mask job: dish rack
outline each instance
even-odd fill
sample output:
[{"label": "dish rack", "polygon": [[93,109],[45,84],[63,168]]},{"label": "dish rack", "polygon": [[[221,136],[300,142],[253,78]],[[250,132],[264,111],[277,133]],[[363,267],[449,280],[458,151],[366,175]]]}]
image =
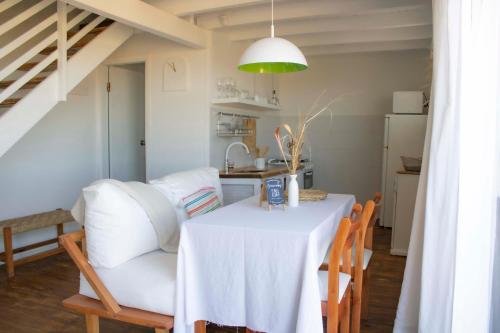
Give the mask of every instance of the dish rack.
[{"label": "dish rack", "polygon": [[217,122],[216,132],[218,137],[244,137],[254,135],[254,130],[244,127],[242,120],[245,119],[258,119],[258,117],[253,116],[230,113],[219,112]]}]

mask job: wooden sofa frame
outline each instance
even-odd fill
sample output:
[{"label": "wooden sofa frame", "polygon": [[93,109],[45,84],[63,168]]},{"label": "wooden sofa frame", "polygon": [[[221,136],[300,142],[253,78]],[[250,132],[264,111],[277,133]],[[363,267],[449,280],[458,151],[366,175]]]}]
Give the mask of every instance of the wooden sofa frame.
[{"label": "wooden sofa frame", "polygon": [[[99,333],[99,318],[106,318],[147,327],[154,328],[156,333],[168,333],[173,327],[174,321],[174,317],[119,305],[88,262],[85,243],[85,234],[84,229],[76,232],[66,234],[59,236],[59,242],[66,250],[74,262],[86,279],[100,300],[96,300],[80,294],[77,294],[63,301],[63,306],[75,312],[81,313],[85,315],[87,333]],[[206,328],[205,321],[197,321],[195,324],[195,333],[206,333]],[[79,241],[83,245],[81,250],[77,244]]]}]

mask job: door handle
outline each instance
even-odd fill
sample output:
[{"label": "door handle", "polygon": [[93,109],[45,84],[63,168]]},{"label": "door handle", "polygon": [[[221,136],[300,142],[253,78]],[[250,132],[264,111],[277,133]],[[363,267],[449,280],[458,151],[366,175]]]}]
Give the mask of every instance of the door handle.
[{"label": "door handle", "polygon": [[146,144],[144,139],[141,139],[140,141],[140,145],[143,146],[147,145]]}]

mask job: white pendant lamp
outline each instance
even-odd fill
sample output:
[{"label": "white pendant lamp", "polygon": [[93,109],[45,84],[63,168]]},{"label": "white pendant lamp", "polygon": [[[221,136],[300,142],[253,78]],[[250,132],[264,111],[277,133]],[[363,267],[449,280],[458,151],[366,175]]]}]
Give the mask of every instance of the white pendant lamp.
[{"label": "white pendant lamp", "polygon": [[260,39],[247,48],[240,59],[238,69],[253,73],[281,73],[301,71],[307,69],[308,65],[306,60],[300,49],[288,40],[274,36],[274,1],[271,0],[272,5],[271,32],[271,37]]}]

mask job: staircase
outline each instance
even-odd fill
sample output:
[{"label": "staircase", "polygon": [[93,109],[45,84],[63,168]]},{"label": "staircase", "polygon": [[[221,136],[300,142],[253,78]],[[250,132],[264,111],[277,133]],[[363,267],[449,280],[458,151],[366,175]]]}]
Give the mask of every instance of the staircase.
[{"label": "staircase", "polygon": [[62,1],[54,0],[5,0],[0,3],[0,34],[0,106],[0,157],[11,147],[48,112],[58,103],[65,100],[68,93],[115,50],[132,35],[134,29],[85,10],[75,8]]}]

